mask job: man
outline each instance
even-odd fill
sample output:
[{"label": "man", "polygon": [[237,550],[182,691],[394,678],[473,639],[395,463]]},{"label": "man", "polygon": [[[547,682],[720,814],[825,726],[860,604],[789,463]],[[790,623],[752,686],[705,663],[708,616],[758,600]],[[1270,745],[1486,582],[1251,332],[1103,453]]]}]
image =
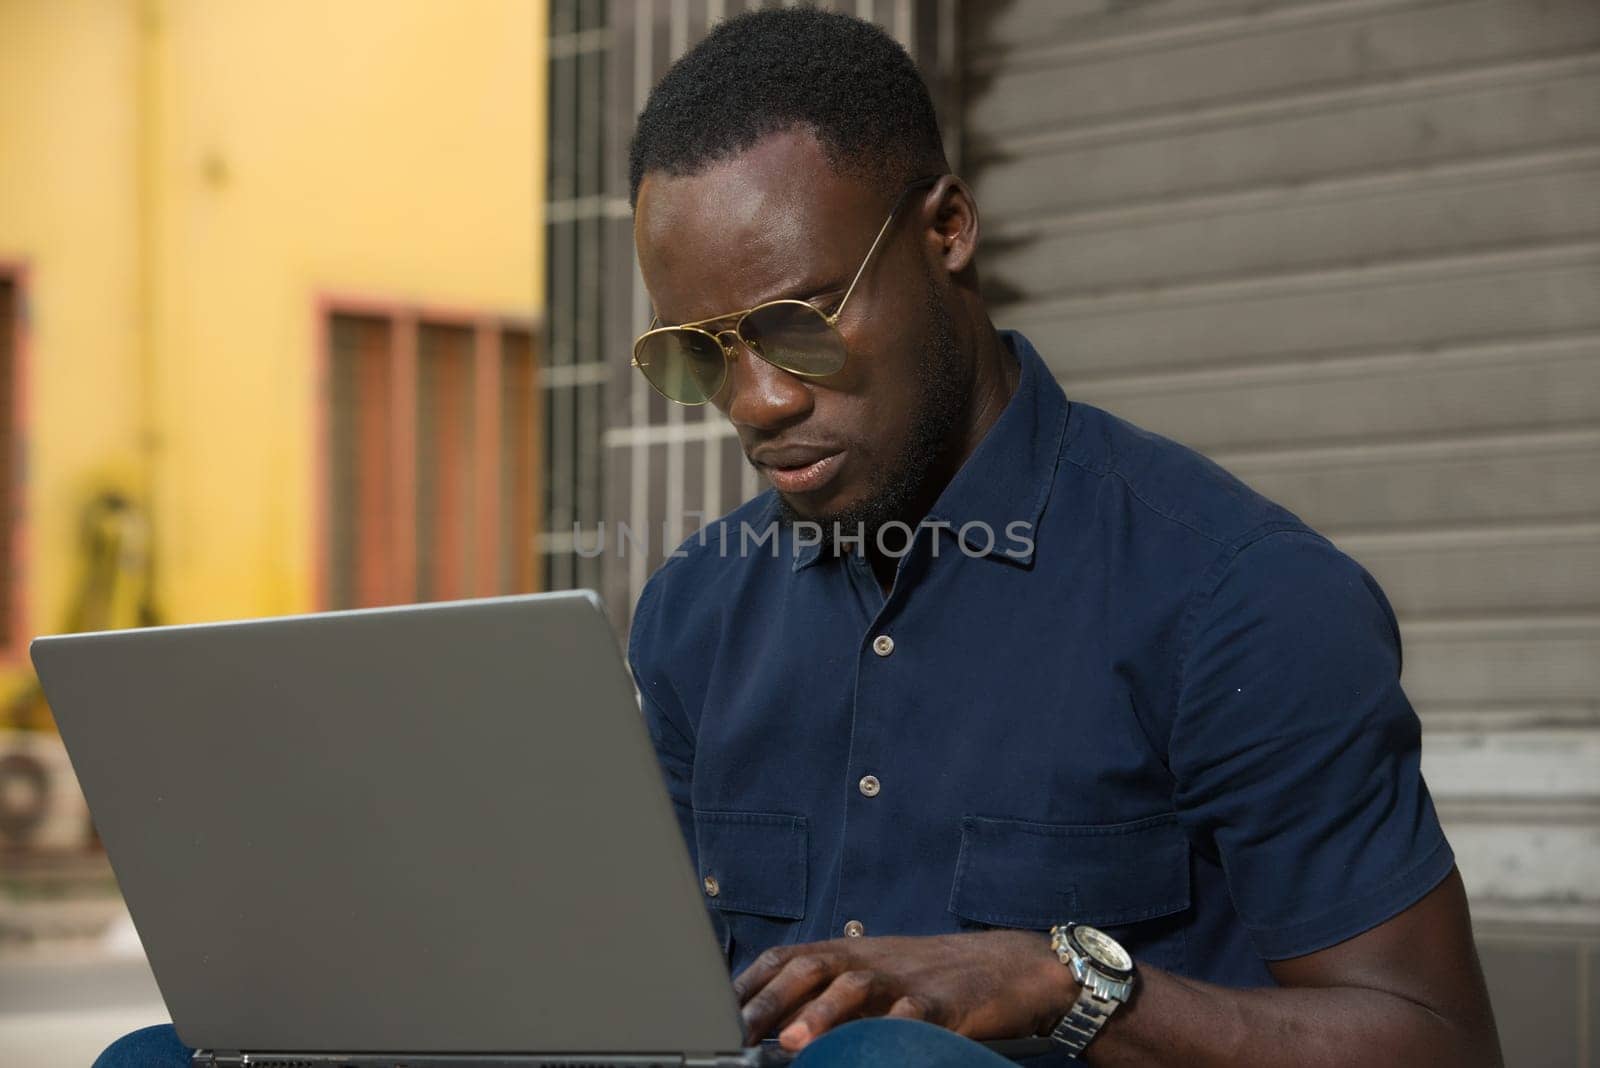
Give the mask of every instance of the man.
[{"label": "man", "polygon": [[[671,400],[720,407],[773,488],[693,538],[651,578],[637,605],[629,652],[659,759],[754,1038],[775,1034],[803,1065],[1002,1063],[974,1039],[1054,1034],[1063,1064],[1076,1051],[1094,1065],[1489,1067],[1501,1062],[1459,878],[1418,771],[1418,724],[1398,685],[1399,645],[1393,615],[1370,577],[1302,523],[1191,452],[1065,397],[1026,338],[992,326],[977,290],[978,212],[970,189],[949,173],[928,94],[905,52],[868,23],[805,9],[777,9],[732,18],[679,61],[649,96],[631,151],[638,260],[659,321],[634,347],[638,367]],[[101,1066],[184,1062],[170,1027],[124,1038]]]},{"label": "man", "polygon": [[754,1037],[773,1034],[795,1051],[856,1017],[907,1017],[983,1039],[1054,1033],[1063,1052],[1106,1066],[1499,1065],[1500,1056],[1457,872],[1418,769],[1419,726],[1398,684],[1399,640],[1393,615],[1372,578],[1301,522],[1190,451],[1065,397],[1026,338],[993,327],[978,291],[979,215],[971,190],[950,173],[927,92],[905,52],[872,26],[844,16],[787,8],[730,19],[673,66],[648,98],[630,153],[637,254],[658,322],[635,345],[635,364],[670,401],[717,405],[773,488],[700,533],[651,578],[637,605],[629,651],[652,736]]}]

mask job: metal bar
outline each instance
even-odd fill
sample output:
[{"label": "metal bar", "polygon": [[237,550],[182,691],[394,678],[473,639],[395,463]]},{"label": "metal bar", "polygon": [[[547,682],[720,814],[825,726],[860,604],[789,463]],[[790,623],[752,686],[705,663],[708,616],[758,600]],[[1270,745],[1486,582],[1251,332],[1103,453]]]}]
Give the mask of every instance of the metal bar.
[{"label": "metal bar", "polygon": [[473,587],[480,597],[505,592],[499,589],[499,559],[504,548],[500,544],[500,492],[502,365],[501,332],[497,324],[481,320],[474,329],[473,373],[474,393],[474,438],[472,445],[476,483],[473,503],[476,514],[476,547],[473,556]]}]

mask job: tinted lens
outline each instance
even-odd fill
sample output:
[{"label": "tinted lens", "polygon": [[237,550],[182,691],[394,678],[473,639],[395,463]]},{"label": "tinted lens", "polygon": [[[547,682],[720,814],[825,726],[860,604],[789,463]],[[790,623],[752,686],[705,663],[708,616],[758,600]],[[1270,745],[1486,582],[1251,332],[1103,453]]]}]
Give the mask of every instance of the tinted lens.
[{"label": "tinted lens", "polygon": [[815,306],[799,301],[779,301],[759,307],[744,317],[739,328],[740,336],[750,348],[773,365],[800,375],[821,377],[841,370],[846,362],[846,351],[843,339]]},{"label": "tinted lens", "polygon": [[650,334],[641,339],[635,350],[635,360],[648,381],[668,399],[685,404],[705,404],[721,387],[726,372],[726,360],[720,343],[704,332],[686,329],[667,329]]}]

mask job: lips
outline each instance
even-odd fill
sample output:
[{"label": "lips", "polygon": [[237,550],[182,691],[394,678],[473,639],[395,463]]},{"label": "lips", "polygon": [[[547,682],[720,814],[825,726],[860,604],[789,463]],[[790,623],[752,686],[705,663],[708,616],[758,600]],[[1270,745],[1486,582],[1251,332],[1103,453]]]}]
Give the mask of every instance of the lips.
[{"label": "lips", "polygon": [[767,475],[779,492],[791,495],[814,493],[824,488],[836,476],[844,458],[843,450],[813,446],[790,446],[786,447],[757,450],[751,458]]}]

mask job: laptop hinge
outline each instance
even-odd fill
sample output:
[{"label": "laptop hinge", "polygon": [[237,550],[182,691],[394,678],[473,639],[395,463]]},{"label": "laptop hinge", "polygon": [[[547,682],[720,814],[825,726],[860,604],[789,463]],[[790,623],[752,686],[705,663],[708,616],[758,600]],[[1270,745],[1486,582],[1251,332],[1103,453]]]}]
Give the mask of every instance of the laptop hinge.
[{"label": "laptop hinge", "polygon": [[197,1049],[193,1055],[190,1063],[197,1068],[244,1068],[249,1063],[247,1057],[240,1051],[209,1050]]}]

